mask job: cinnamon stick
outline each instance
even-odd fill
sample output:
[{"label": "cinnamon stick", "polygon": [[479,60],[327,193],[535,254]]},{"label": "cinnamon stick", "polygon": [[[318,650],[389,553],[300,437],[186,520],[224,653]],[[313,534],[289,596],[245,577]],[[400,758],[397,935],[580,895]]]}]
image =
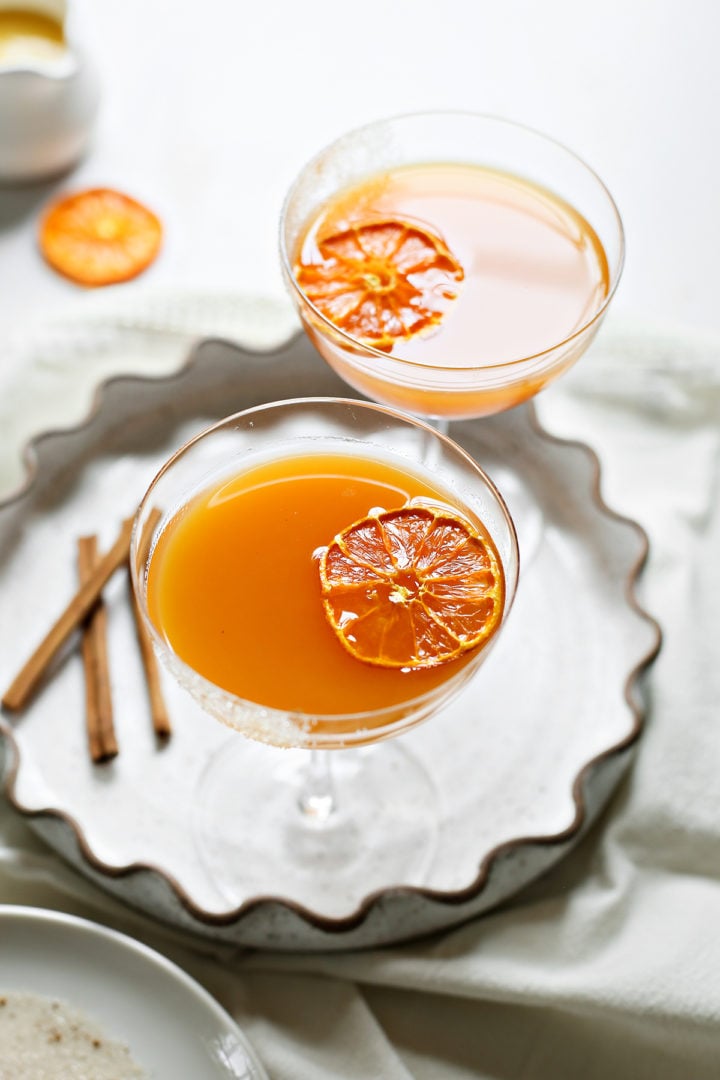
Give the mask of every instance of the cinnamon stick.
[{"label": "cinnamon stick", "polygon": [[[162,740],[168,740],[173,730],[163,696],[159,669],[150,634],[142,614],[136,593],[131,584],[130,589],[132,606],[138,642],[147,685],[153,727],[157,737]],[[144,525],[138,548],[138,561],[141,566],[145,565],[155,527],[161,516],[161,512],[155,508],[150,513]]]},{"label": "cinnamon stick", "polygon": [[98,562],[85,583],[81,586],[15,678],[2,699],[2,705],[9,710],[20,710],[26,705],[38,687],[48,666],[70,635],[86,617],[96,602],[104,586],[110,577],[128,558],[133,519],[126,519],[123,524],[117,539],[109,550]]},{"label": "cinnamon stick", "polygon": [[[107,612],[101,597],[94,605],[86,619],[83,627],[82,648],[86,693],[86,721],[89,751],[93,763],[106,762],[118,754],[118,747],[114,726],[107,647]],[[78,568],[81,585],[86,582],[98,561],[97,537],[93,535],[78,538]]]}]

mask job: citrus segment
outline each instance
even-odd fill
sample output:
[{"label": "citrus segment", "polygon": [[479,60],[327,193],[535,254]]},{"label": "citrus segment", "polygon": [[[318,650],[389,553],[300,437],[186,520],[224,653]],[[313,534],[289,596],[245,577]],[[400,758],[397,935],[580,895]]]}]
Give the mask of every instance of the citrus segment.
[{"label": "citrus segment", "polygon": [[499,557],[491,541],[477,532],[468,522],[444,509],[408,506],[367,516],[342,531],[322,553],[319,565],[325,615],[341,643],[359,660],[383,667],[422,668],[445,663],[488,641],[499,624],[504,604],[504,578]]},{"label": "citrus segment", "polygon": [[295,267],[296,280],[314,306],[334,324],[361,342],[388,352],[397,341],[409,339],[438,325],[458,293],[458,287],[464,276],[462,267],[442,239],[426,227],[399,218],[355,224],[317,241],[317,252],[321,261],[299,261]]},{"label": "citrus segment", "polygon": [[147,268],[157,255],[162,237],[162,224],[151,211],[130,197],[110,189],[91,189],[67,196],[52,205],[42,220],[39,239],[41,251],[49,264],[61,274],[80,284],[96,286],[118,283],[133,278]]}]

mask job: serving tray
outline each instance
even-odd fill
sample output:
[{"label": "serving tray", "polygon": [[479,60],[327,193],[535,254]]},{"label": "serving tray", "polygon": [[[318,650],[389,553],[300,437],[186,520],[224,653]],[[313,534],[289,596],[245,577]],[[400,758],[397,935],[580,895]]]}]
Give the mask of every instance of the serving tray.
[{"label": "serving tray", "polygon": [[[306,950],[344,950],[404,940],[459,923],[506,900],[568,853],[604,806],[635,752],[643,724],[642,674],[658,653],[659,627],[637,602],[636,587],[648,549],[640,526],[613,513],[600,499],[598,458],[585,445],[558,440],[542,430],[530,405],[496,417],[453,425],[452,435],[476,457],[517,505],[521,548],[521,582],[509,624],[482,672],[442,713],[397,740],[430,771],[437,788],[441,818],[435,856],[417,880],[396,880],[391,849],[377,852],[378,870],[371,887],[360,878],[336,890],[324,880],[288,881],[284,859],[269,852],[262,879],[230,909],[211,883],[194,846],[190,824],[194,783],[226,740],[242,738],[204,715],[167,676],[164,684],[175,732],[166,747],[154,740],[123,574],[113,579],[106,593],[119,756],[106,766],[91,765],[85,745],[83,676],[78,649],[69,648],[25,713],[0,717],[0,764],[5,795],[15,809],[60,854],[104,889],[158,919],[204,937],[255,947]],[[29,447],[30,475],[23,489],[0,505],[0,683],[5,687],[75,588],[75,542],[80,534],[98,531],[102,548],[108,546],[122,517],[131,513],[159,465],[187,438],[215,419],[263,401],[310,395],[351,396],[302,336],[293,336],[268,353],[212,340],[199,344],[179,371],[163,378],[119,377],[101,385],[87,421],[69,431],[46,433]],[[254,822],[238,822],[238,861],[242,861],[242,835]]]}]

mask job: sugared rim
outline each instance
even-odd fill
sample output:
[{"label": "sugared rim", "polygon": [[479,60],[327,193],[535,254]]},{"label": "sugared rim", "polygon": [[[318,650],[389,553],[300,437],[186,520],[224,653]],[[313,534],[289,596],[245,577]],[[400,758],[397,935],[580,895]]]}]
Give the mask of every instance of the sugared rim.
[{"label": "sugared rim", "polygon": [[279,228],[279,245],[282,267],[290,286],[302,303],[310,309],[320,325],[327,328],[328,333],[354,350],[360,350],[385,362],[392,361],[410,369],[426,370],[435,366],[408,359],[395,352],[388,354],[353,337],[326,317],[312,302],[298,283],[293,268],[293,260],[285,244],[285,226],[288,210],[302,177],[340,142],[358,137],[385,124],[421,118],[468,118],[500,125],[526,133],[547,143],[574,160],[596,184],[607,200],[618,229],[619,249],[615,267],[610,269],[610,287],[599,308],[568,336],[535,353],[513,359],[473,366],[442,365],[445,371],[463,373],[498,371],[536,362],[570,345],[585,334],[602,319],[615,293],[623,271],[625,256],[625,234],[620,212],[609,190],[598,174],[577,154],[563,143],[528,125],[496,115],[460,110],[439,110],[428,112],[413,112],[384,117],[345,132],[324,146],[304,164],[285,196],[281,210]]}]

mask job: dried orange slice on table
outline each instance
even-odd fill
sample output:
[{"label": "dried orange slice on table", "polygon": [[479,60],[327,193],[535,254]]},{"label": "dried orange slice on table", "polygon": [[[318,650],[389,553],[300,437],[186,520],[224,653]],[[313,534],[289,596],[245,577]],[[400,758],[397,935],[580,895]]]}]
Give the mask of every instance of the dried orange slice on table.
[{"label": "dried orange slice on table", "polygon": [[459,285],[464,276],[462,267],[440,236],[422,224],[399,219],[386,219],[351,225],[347,228],[317,240],[317,254],[300,260],[295,267],[295,279],[315,308],[336,326],[357,340],[383,351],[389,351],[396,343],[432,329],[440,323],[452,301],[457,298]]},{"label": "dried orange slice on table", "polygon": [[146,207],[130,197],[112,189],[99,188],[80,192],[64,197],[51,206],[41,222],[39,241],[41,250],[48,263],[60,273],[79,284],[97,286],[119,283],[135,277],[148,267],[158,253],[162,238],[162,227],[158,218]]},{"label": "dried orange slice on table", "polygon": [[340,642],[357,659],[383,667],[420,668],[446,663],[489,641],[501,621],[504,604],[504,578],[501,562],[493,544],[466,520],[445,509],[409,505],[403,508],[369,515],[341,532],[323,553],[319,565],[325,613]]}]

